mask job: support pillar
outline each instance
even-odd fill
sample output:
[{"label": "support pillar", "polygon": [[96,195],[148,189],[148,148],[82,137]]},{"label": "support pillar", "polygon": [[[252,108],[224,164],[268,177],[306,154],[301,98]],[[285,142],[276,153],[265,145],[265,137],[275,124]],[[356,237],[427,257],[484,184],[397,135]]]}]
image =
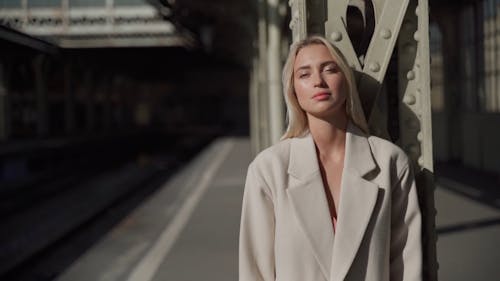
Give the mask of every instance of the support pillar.
[{"label": "support pillar", "polygon": [[250,134],[252,154],[256,154],[259,150],[261,139],[261,130],[259,130],[260,117],[259,110],[259,70],[258,72],[259,64],[259,60],[257,56],[254,56],[252,63],[252,69],[250,74],[249,93],[249,102],[250,124]]},{"label": "support pillar", "polygon": [[64,113],[65,119],[65,128],[66,134],[71,135],[74,131],[76,122],[75,117],[75,90],[73,84],[73,73],[74,69],[71,62],[64,65],[64,85],[65,115]]},{"label": "support pillar", "polygon": [[270,139],[271,143],[276,143],[284,132],[284,122],[285,118],[284,109],[284,100],[282,91],[281,72],[281,42],[282,38],[281,27],[282,18],[279,12],[279,0],[268,0],[268,12],[267,12],[269,21],[268,26],[268,42],[267,47],[268,79],[269,109],[270,135]]},{"label": "support pillar", "polygon": [[267,53],[266,53],[268,38],[267,39],[268,29],[268,4],[267,0],[258,0],[258,48],[256,51],[253,66],[254,67],[252,76],[255,81],[255,90],[250,92],[250,100],[251,128],[253,128],[253,132],[251,131],[252,150],[255,155],[261,150],[270,145],[270,129],[269,118],[270,110],[268,94],[267,59]]},{"label": "support pillar", "polygon": [[49,131],[48,120],[48,110],[47,87],[46,79],[47,65],[46,58],[42,55],[38,55],[34,61],[35,87],[37,120],[36,121],[36,129],[38,137],[44,137],[48,136]]},{"label": "support pillar", "polygon": [[8,79],[5,66],[1,61],[0,64],[0,142],[8,140],[10,133],[10,105],[8,89],[8,84],[7,86]]},{"label": "support pillar", "polygon": [[94,91],[96,87],[95,86],[94,74],[88,69],[84,80],[85,100],[85,128],[87,132],[93,132],[95,129],[95,124],[96,104]]}]

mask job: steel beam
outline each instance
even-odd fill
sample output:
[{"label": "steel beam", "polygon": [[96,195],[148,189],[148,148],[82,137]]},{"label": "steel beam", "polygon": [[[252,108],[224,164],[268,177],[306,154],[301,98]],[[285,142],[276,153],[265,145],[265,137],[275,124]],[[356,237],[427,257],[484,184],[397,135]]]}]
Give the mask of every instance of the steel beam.
[{"label": "steel beam", "polygon": [[268,38],[267,51],[268,79],[269,110],[270,114],[269,118],[270,126],[270,138],[272,143],[278,142],[284,131],[284,121],[285,117],[284,110],[284,100],[282,91],[281,72],[282,65],[281,62],[281,44],[282,38],[281,27],[282,17],[279,13],[279,0],[268,0]]},{"label": "steel beam", "polygon": [[424,280],[437,280],[437,265],[435,219],[436,212],[434,200],[433,158],[430,86],[429,20],[428,15],[428,2],[424,0],[411,0],[403,22],[403,26],[398,39],[399,67],[399,93],[400,103],[399,110],[400,132],[399,144],[408,154],[414,163],[416,174],[420,205],[423,217],[424,276]]},{"label": "steel beam", "polygon": [[155,8],[148,5],[140,6],[115,6],[114,1],[106,0],[106,7],[70,7],[67,0],[63,0],[60,7],[50,8],[31,8],[25,5],[20,8],[0,8],[0,24],[26,34],[52,42],[62,47],[69,48],[79,47],[79,43],[84,47],[104,47],[109,46],[113,47],[130,46],[184,46],[193,44],[192,40],[188,35],[179,33],[171,22],[165,20]]}]

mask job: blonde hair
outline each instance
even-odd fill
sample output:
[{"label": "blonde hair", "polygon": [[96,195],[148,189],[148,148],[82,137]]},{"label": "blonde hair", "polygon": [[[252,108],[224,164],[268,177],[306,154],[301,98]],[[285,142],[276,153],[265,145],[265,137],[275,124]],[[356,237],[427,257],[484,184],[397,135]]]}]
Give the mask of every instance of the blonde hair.
[{"label": "blonde hair", "polygon": [[342,55],[328,40],[323,37],[315,35],[299,41],[291,45],[287,59],[283,69],[283,77],[282,75],[283,88],[287,109],[287,118],[288,124],[287,129],[281,139],[303,136],[309,130],[306,112],[300,106],[298,102],[293,83],[294,65],[296,57],[299,51],[305,47],[318,44],[326,46],[332,56],[336,61],[345,78],[347,86],[346,88],[347,92],[346,109],[347,114],[351,121],[366,133],[368,133],[368,127],[360,101],[353,72],[347,63],[346,59]]}]

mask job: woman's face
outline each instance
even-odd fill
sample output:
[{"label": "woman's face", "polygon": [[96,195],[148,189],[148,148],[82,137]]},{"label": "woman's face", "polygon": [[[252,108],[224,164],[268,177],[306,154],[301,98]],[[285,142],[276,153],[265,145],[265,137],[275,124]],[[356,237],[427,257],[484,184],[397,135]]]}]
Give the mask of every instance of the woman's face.
[{"label": "woman's face", "polygon": [[312,115],[321,118],[326,118],[335,116],[338,114],[346,114],[345,105],[346,99],[345,78],[339,67],[327,48],[327,47],[321,44],[313,44],[300,49],[297,55],[294,64],[293,82],[296,95],[300,106],[308,115]]}]

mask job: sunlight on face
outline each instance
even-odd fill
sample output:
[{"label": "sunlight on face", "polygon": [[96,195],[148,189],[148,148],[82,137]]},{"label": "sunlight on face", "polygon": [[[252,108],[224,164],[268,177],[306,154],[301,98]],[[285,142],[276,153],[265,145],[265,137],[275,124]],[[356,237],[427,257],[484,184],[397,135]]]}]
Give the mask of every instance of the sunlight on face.
[{"label": "sunlight on face", "polygon": [[333,117],[339,114],[346,114],[345,107],[346,98],[345,83],[345,78],[337,64],[335,59],[330,53],[327,47],[321,44],[315,44],[304,47],[299,51],[294,62],[293,83],[296,95],[300,106],[307,114],[323,118],[328,117]]}]

